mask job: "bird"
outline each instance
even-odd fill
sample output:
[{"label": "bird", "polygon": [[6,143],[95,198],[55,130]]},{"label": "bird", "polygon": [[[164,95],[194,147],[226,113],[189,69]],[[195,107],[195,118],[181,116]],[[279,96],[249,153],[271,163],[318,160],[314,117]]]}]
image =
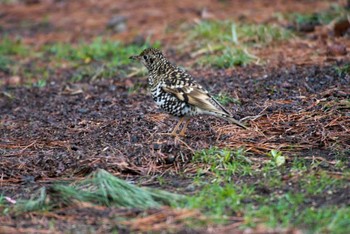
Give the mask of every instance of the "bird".
[{"label": "bird", "polygon": [[[180,118],[177,124],[169,135],[177,137],[180,136],[186,136],[187,127],[192,117],[200,115],[209,115],[218,117],[245,129],[248,129],[244,124],[234,118],[219,102],[188,73],[184,70],[169,62],[160,50],[155,48],[146,48],[138,55],[130,56],[130,59],[141,62],[148,69],[148,85],[151,92],[151,95],[156,104],[164,111],[173,116]],[[181,130],[179,128],[183,122],[185,122]]]}]

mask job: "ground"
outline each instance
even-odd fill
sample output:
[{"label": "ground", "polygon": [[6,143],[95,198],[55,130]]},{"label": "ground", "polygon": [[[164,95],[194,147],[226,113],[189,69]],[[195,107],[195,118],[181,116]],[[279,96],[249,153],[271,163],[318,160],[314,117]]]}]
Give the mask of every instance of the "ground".
[{"label": "ground", "polygon": [[[210,233],[243,232],[259,233],[274,232],[299,233],[300,231],[345,233],[349,228],[350,206],[350,122],[349,27],[344,31],[337,28],[342,18],[330,14],[331,20],[325,22],[328,11],[336,6],[345,6],[345,2],[327,1],[180,1],[176,4],[170,1],[37,1],[0,1],[0,32],[2,36],[0,48],[0,170],[1,178],[0,221],[3,225],[0,229],[2,233],[153,232]],[[214,117],[203,116],[192,119],[186,137],[178,138],[160,134],[171,130],[177,120],[157,109],[148,92],[146,72],[137,64],[132,63],[126,58],[142,51],[145,45],[154,45],[162,49],[171,61],[185,68],[239,119],[250,126],[246,131]],[[19,212],[13,209],[10,201],[30,199],[43,187],[48,188],[54,184],[80,181],[102,168],[115,176],[145,187],[159,189],[188,196],[181,204],[147,209],[109,206],[85,202],[68,206]],[[251,34],[246,31],[256,30],[254,25],[273,25],[277,28],[260,28]],[[242,57],[232,60],[234,53],[242,53]],[[318,17],[317,23],[307,21],[310,17]],[[238,42],[235,42],[234,27],[237,27]],[[227,24],[229,39],[224,36]],[[113,23],[111,19],[119,17],[119,22]],[[313,27],[309,31],[300,28]]]}]

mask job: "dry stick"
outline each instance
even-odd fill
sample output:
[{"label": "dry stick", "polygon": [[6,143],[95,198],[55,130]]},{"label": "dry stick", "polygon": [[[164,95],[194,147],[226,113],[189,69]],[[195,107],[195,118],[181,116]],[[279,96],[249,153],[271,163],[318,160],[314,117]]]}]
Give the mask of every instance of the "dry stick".
[{"label": "dry stick", "polygon": [[188,149],[193,153],[195,153],[195,151],[186,143],[182,140],[180,138],[176,137],[175,139],[175,143],[176,143],[176,139],[177,140],[184,144],[187,148]]},{"label": "dry stick", "polygon": [[24,147],[20,152],[22,153],[28,148],[34,145],[37,141],[35,139],[32,143]]}]

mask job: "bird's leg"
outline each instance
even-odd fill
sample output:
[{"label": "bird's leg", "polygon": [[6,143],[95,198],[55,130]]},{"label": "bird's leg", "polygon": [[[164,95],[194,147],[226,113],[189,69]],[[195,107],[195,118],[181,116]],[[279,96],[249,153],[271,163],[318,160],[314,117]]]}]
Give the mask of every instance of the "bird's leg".
[{"label": "bird's leg", "polygon": [[179,121],[176,126],[175,126],[173,130],[170,134],[170,135],[175,136],[177,136],[177,131],[184,120],[184,117],[181,117]]},{"label": "bird's leg", "polygon": [[185,136],[185,133],[187,129],[187,127],[190,121],[190,118],[187,118],[185,123],[180,133],[178,134],[181,136]]}]

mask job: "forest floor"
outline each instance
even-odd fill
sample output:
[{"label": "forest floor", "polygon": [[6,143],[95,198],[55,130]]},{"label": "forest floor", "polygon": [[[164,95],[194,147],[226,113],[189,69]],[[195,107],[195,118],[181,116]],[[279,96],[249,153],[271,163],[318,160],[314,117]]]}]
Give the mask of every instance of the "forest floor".
[{"label": "forest floor", "polygon": [[[349,10],[344,8],[345,2],[329,1],[180,1],[176,2],[156,0],[148,1],[0,1],[0,233],[98,233],[159,232],[194,233],[294,233],[306,232],[345,233],[350,227],[350,42]],[[240,129],[220,119],[204,116],[192,119],[185,138],[175,138],[159,133],[170,132],[177,120],[157,109],[147,89],[147,74],[140,64],[133,63],[128,57],[139,53],[148,46],[160,47],[171,62],[183,67],[201,83],[238,119],[249,117],[246,122],[248,129]],[[72,186],[100,169],[139,186],[185,195],[179,203],[147,208],[133,208],[84,201],[24,210],[17,207],[15,203],[34,201],[39,195],[41,188],[46,188],[46,206],[53,195],[52,186],[63,183]]]}]

